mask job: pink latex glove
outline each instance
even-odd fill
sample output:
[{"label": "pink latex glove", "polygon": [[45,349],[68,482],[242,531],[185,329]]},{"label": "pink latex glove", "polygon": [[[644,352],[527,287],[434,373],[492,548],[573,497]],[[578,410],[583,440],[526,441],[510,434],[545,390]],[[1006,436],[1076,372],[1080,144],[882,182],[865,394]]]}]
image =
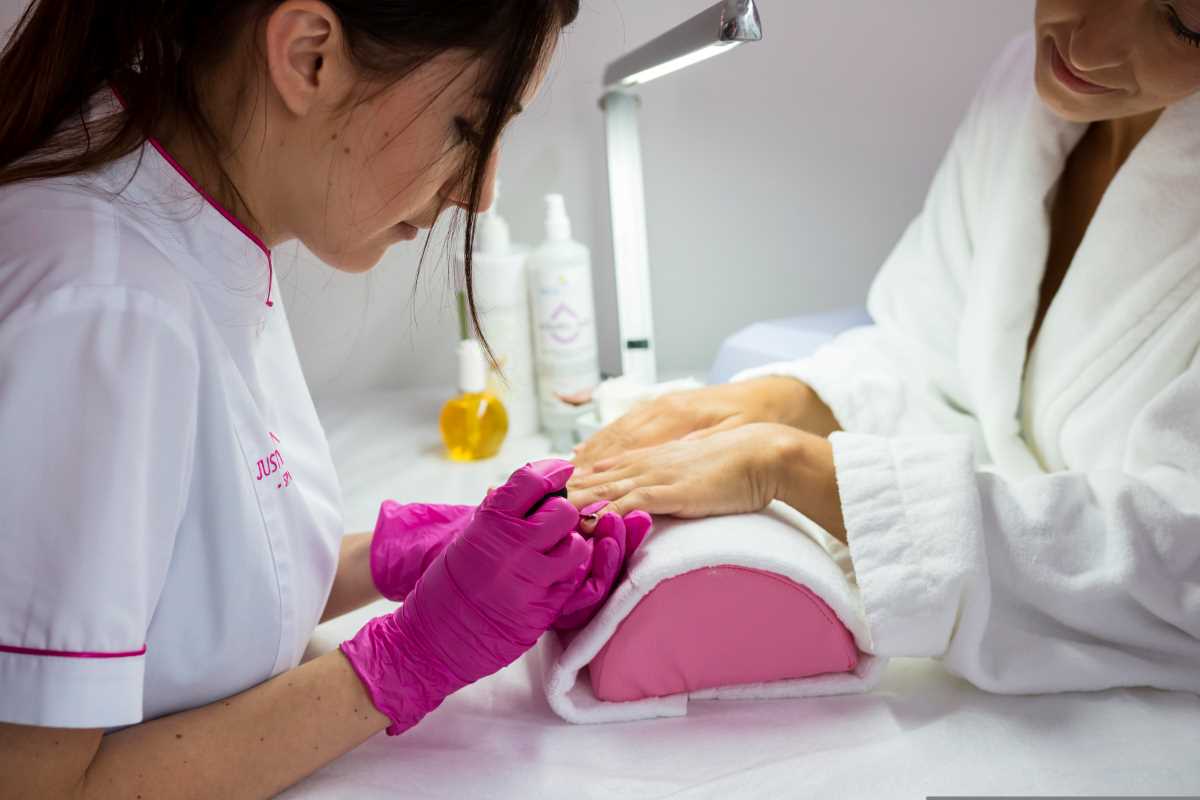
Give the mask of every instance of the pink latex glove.
[{"label": "pink latex glove", "polygon": [[386,499],[381,505],[370,547],[370,568],[374,584],[383,596],[393,601],[401,601],[412,591],[421,575],[446,546],[465,530],[477,507],[464,505],[412,504],[403,505]]},{"label": "pink latex glove", "polygon": [[560,614],[567,599],[577,591],[592,562],[592,544],[576,532],[579,514],[564,498],[542,499],[564,487],[574,468],[569,462],[553,460],[527,465],[516,471],[506,484],[489,493],[464,530],[429,566],[398,610],[370,621],[341,648],[378,708],[393,721],[387,732],[394,736],[410,728],[457,690],[507,666],[531,648]]},{"label": "pink latex glove", "polygon": [[[634,511],[624,517],[611,513],[604,515],[597,524],[593,534],[593,558],[587,578],[565,605],[563,611],[552,627],[561,633],[569,633],[585,627],[608,599],[617,584],[623,577],[629,560],[642,544],[652,527],[652,517],[645,512]],[[608,504],[606,500],[580,511],[586,515]]]},{"label": "pink latex glove", "polygon": [[[370,566],[374,583],[384,597],[395,601],[403,600],[428,566],[467,526],[477,508],[468,505],[402,504],[387,499],[381,505],[371,545]],[[567,602],[562,615],[553,625],[553,629],[563,632],[579,629],[587,625],[623,577],[624,568],[652,528],[652,518],[643,512],[633,512],[622,519],[614,514],[605,515],[591,535],[594,545],[591,567],[585,581]],[[580,511],[584,515],[592,514],[608,503],[602,501]]]}]

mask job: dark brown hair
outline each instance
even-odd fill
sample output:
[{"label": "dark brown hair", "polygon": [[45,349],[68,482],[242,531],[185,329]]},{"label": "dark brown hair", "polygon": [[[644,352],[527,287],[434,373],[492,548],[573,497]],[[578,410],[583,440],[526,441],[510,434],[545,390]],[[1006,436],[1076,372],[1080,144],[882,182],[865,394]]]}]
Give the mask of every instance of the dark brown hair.
[{"label": "dark brown hair", "polygon": [[[265,19],[283,0],[35,0],[23,14],[0,58],[0,185],[85,172],[133,152],[167,119],[188,123],[214,157],[228,146],[203,113],[198,84],[208,70],[227,56],[238,38],[230,32]],[[473,293],[471,253],[488,164],[511,113],[525,93],[539,64],[556,41],[558,32],[578,15],[579,0],[324,0],[341,21],[353,61],[371,80],[398,80],[445,50],[462,49],[479,54],[488,64],[479,94],[487,99],[486,111],[474,138],[474,155],[464,163],[462,179],[468,188],[469,206],[465,232],[466,264],[464,279],[472,323],[480,331]],[[89,122],[84,116],[89,99],[108,83],[119,90],[126,112],[111,119]]]}]

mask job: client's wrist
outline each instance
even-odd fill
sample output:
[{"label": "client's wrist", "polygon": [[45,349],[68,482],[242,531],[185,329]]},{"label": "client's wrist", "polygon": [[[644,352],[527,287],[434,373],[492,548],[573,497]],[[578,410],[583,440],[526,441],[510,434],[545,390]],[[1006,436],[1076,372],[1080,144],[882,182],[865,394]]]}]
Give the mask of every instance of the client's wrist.
[{"label": "client's wrist", "polygon": [[797,378],[786,376],[768,376],[747,382],[754,385],[753,390],[758,399],[756,404],[763,420],[796,428],[824,438],[841,429],[840,424],[829,407],[811,386]]},{"label": "client's wrist", "polygon": [[832,443],[824,437],[793,428],[781,427],[772,454],[775,465],[775,498],[789,505],[815,522],[840,541],[846,542],[846,534],[837,482]]},{"label": "client's wrist", "polygon": [[756,421],[789,426],[795,428],[803,428],[805,412],[814,394],[806,384],[794,378],[783,376],[764,376],[740,384],[744,395],[744,404],[748,415]]}]

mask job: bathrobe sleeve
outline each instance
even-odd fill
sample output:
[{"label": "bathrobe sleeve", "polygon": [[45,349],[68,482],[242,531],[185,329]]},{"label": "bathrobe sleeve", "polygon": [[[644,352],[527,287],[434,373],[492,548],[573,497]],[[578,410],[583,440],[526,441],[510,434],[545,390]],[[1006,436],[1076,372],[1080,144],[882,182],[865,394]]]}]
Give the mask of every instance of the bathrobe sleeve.
[{"label": "bathrobe sleeve", "polygon": [[897,656],[941,656],[949,669],[985,690],[1006,693],[1032,693],[1142,686],[1200,692],[1200,413],[1200,354],[1189,369],[1140,412],[1131,429],[1129,455],[1120,468],[1046,474],[1013,481],[974,467],[970,441],[962,436],[883,437],[839,432],[831,436],[851,555],[876,653]]},{"label": "bathrobe sleeve", "polygon": [[0,722],[71,728],[110,727],[141,722],[147,631],[165,580],[187,496],[195,445],[199,372],[198,353],[183,323],[157,297],[124,287],[65,287],[18,308],[0,321],[0,488],[0,680]]},{"label": "bathrobe sleeve", "polygon": [[867,308],[875,324],[846,331],[807,358],[755,368],[734,376],[734,382],[770,375],[794,376],[808,385],[827,403],[843,430],[884,435],[954,430],[979,439],[978,424],[967,408],[967,395],[957,361],[959,334],[974,249],[971,221],[986,201],[989,182],[989,149],[997,145],[993,138],[1010,127],[1001,120],[1011,104],[1007,84],[1027,74],[1020,62],[1028,59],[1028,43],[1020,39],[1005,52],[985,78],[936,173],[919,216],[908,227],[872,284]]}]

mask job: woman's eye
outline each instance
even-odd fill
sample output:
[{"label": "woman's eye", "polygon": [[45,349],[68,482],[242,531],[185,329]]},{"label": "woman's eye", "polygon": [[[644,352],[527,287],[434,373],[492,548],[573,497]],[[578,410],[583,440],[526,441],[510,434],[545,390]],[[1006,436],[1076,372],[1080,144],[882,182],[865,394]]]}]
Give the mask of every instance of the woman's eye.
[{"label": "woman's eye", "polygon": [[1194,30],[1186,25],[1175,7],[1167,4],[1166,9],[1167,20],[1176,36],[1190,45],[1194,47],[1200,48],[1200,32]]},{"label": "woman's eye", "polygon": [[455,119],[455,126],[458,134],[462,142],[477,148],[481,145],[482,137],[471,124],[465,119],[460,117]]}]

